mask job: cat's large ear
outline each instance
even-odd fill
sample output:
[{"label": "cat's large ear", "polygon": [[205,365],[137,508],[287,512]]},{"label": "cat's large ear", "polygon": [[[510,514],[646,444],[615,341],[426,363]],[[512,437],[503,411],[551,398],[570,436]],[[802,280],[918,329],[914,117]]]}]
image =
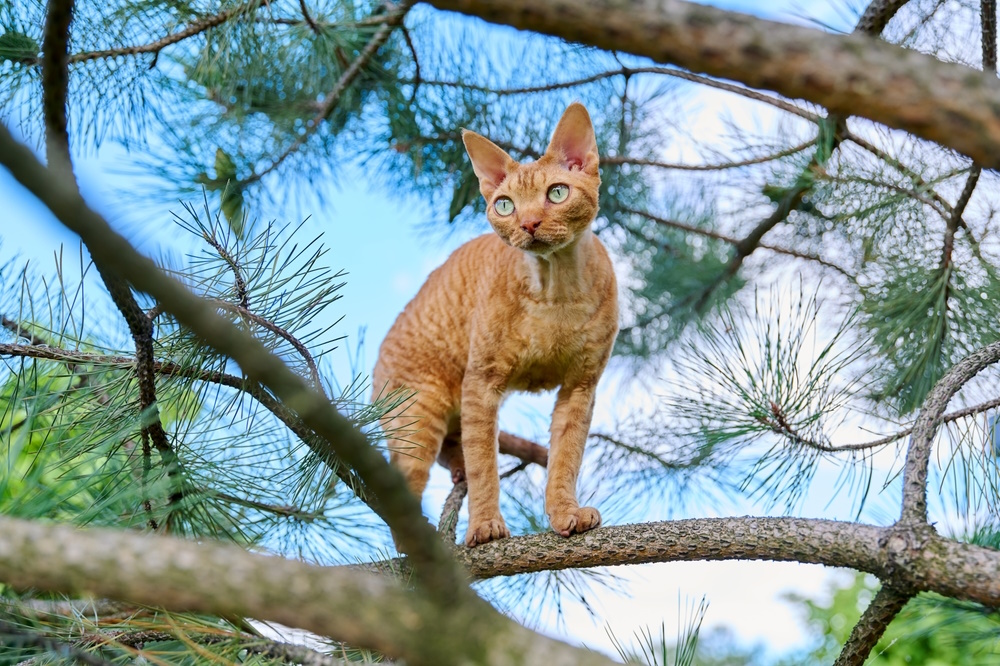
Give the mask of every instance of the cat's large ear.
[{"label": "cat's large ear", "polygon": [[591,119],[585,107],[580,102],[573,102],[565,111],[558,123],[546,152],[568,169],[578,169],[596,176],[598,172],[599,160],[595,134]]},{"label": "cat's large ear", "polygon": [[473,166],[474,171],[480,182],[480,190],[487,202],[504,179],[519,165],[505,151],[486,138],[474,132],[463,129],[462,134],[463,141]]}]

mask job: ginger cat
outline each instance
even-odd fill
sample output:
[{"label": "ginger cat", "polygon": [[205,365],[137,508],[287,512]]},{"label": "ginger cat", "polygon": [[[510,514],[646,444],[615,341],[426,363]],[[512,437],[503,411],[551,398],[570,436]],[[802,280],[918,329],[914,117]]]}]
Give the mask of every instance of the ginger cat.
[{"label": "ginger cat", "polygon": [[590,228],[598,211],[599,161],[593,125],[585,108],[576,102],[566,109],[543,156],[537,162],[520,164],[488,139],[465,129],[462,136],[487,205],[487,217],[496,233],[481,236],[461,246],[433,273],[397,319],[382,344],[372,380],[375,394],[403,387],[416,391],[412,403],[383,419],[384,429],[405,425],[417,428],[403,439],[389,441],[392,462],[402,470],[414,495],[421,497],[435,457],[452,470],[453,480],[468,479],[470,521],[464,543],[470,547],[510,535],[499,509],[498,448],[498,411],[507,391],[559,389],[553,414],[545,505],[552,528],[564,537],[599,526],[601,515],[593,507],[580,507],[576,497],[577,477],[592,416],[596,386],[611,352],[618,326],[616,278],[608,254]]}]

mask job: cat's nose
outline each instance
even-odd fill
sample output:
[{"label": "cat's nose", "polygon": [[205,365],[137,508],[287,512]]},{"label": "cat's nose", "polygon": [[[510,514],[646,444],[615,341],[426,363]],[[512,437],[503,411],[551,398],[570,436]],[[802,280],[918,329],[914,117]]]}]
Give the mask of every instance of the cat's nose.
[{"label": "cat's nose", "polygon": [[521,228],[532,236],[534,236],[535,232],[540,225],[542,220],[530,220],[532,221],[527,221],[521,224]]}]

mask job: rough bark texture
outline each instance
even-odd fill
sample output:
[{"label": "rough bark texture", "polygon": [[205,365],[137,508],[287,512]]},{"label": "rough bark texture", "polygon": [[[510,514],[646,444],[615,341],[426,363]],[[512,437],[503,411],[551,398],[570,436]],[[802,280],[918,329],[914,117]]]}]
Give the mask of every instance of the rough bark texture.
[{"label": "rough bark texture", "polygon": [[220,544],[198,544],[178,539],[114,530],[87,530],[0,517],[0,580],[20,588],[113,598],[151,606],[229,616],[249,616],[305,629],[353,644],[371,647],[391,655],[406,656],[407,663],[432,665],[457,664],[470,665],[519,663],[581,665],[613,664],[608,658],[543,637],[498,614],[482,600],[471,596],[450,608],[435,604],[425,595],[405,591],[392,580],[346,568],[319,567],[277,557],[250,553],[238,547]]},{"label": "rough bark texture", "polygon": [[988,168],[1000,168],[1000,81],[979,71],[893,46],[861,34],[837,35],[676,0],[428,0],[436,7],[477,16],[490,21],[561,37],[606,49],[628,52],[695,71],[738,81],[755,88],[769,89],[786,96],[807,99],[841,115],[859,115],[963,152]]},{"label": "rough bark texture", "polygon": [[890,623],[913,596],[910,592],[885,584],[878,592],[856,625],[833,666],[859,666],[864,663]]},{"label": "rough bark texture", "polygon": [[927,476],[931,449],[947,404],[957,391],[979,372],[988,366],[1000,361],[1000,341],[976,351],[955,365],[935,385],[926,398],[913,428],[913,434],[908,448],[903,480],[903,504],[901,522],[911,524],[925,523],[927,519]]}]

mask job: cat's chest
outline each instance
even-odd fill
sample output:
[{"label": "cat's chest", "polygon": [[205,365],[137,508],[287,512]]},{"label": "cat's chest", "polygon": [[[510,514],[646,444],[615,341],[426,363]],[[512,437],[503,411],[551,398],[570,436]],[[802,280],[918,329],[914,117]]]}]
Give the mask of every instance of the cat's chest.
[{"label": "cat's chest", "polygon": [[587,354],[589,336],[589,325],[593,317],[593,307],[585,303],[526,303],[517,319],[511,322],[508,341],[513,346],[511,350],[516,360],[512,369],[509,385],[510,389],[533,391],[550,389],[562,385],[564,378],[575,363],[580,363]]}]

